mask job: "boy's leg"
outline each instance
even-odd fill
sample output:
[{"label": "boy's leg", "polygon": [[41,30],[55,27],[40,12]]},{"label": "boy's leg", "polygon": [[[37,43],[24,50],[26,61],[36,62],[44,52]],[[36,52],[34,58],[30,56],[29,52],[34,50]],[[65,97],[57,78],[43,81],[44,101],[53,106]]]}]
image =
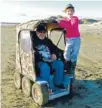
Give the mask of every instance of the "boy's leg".
[{"label": "boy's leg", "polygon": [[73,45],[71,58],[70,67],[69,74],[73,75],[74,78],[72,80],[71,78],[70,89],[70,96],[73,97],[73,82],[75,78],[75,70],[76,66],[77,58],[79,53],[80,45],[80,38],[75,38],[74,40],[74,44]]},{"label": "boy's leg", "polygon": [[77,61],[78,53],[79,55],[80,43],[81,43],[80,38],[75,38],[74,44],[73,44],[71,57],[71,62]]},{"label": "boy's leg", "polygon": [[76,65],[77,59],[79,53],[80,45],[80,38],[75,38],[75,42],[74,40],[75,43],[74,43],[71,57],[71,62],[70,75],[71,73],[74,77]]},{"label": "boy's leg", "polygon": [[63,84],[63,80],[64,70],[64,65],[62,61],[56,60],[54,62],[53,60],[52,67],[55,71],[55,84],[58,85]]},{"label": "boy's leg", "polygon": [[66,61],[70,61],[71,59],[72,48],[74,43],[74,40],[72,39],[66,38],[66,44],[64,54],[64,58]]},{"label": "boy's leg", "polygon": [[71,60],[72,51],[74,44],[74,42],[75,40],[71,38],[66,38],[66,45],[64,54],[65,64],[66,67],[64,68],[68,70],[66,71],[70,74]]},{"label": "boy's leg", "polygon": [[42,79],[47,81],[48,83],[50,79],[50,68],[47,63],[41,62],[39,62],[38,66],[40,69],[40,76]]}]

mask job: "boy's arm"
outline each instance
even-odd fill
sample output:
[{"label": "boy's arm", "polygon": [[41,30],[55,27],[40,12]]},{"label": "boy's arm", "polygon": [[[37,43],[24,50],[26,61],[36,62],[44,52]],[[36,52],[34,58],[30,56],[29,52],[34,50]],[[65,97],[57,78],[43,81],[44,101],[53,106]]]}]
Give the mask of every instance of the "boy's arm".
[{"label": "boy's arm", "polygon": [[78,25],[79,21],[78,17],[74,17],[72,21],[71,22],[71,26],[75,26]]},{"label": "boy's arm", "polygon": [[70,23],[67,21],[67,22],[62,19],[61,20],[57,20],[57,22],[59,25],[61,27],[65,29],[69,28]]}]

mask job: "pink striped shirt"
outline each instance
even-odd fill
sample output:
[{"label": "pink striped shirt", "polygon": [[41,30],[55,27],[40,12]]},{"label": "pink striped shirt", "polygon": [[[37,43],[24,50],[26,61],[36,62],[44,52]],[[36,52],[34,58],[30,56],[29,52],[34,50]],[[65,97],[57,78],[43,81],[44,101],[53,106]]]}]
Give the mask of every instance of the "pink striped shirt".
[{"label": "pink striped shirt", "polygon": [[78,24],[79,22],[78,17],[74,16],[70,19],[69,19],[66,17],[59,21],[58,22],[59,26],[65,29],[66,29],[66,38],[69,38],[80,37],[80,32],[79,31]]}]

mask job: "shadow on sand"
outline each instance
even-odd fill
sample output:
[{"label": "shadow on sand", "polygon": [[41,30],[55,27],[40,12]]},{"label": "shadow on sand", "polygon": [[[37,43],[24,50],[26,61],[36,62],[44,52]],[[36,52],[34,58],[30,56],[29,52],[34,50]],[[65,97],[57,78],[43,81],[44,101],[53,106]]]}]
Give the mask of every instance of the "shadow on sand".
[{"label": "shadow on sand", "polygon": [[71,98],[70,95],[64,96],[53,100],[48,102],[49,103],[43,106],[44,108],[45,106],[48,107],[53,107],[59,104],[60,103],[64,108],[65,103],[66,104],[69,106],[71,106],[73,103],[74,105],[73,100],[75,101],[76,98],[76,100],[80,99],[79,100],[83,99],[87,97],[87,99],[90,94],[93,98],[92,99],[97,97],[94,97],[95,93],[96,94],[100,96],[101,93],[102,95],[102,79],[98,79],[96,80],[75,80],[73,84],[73,95]]}]

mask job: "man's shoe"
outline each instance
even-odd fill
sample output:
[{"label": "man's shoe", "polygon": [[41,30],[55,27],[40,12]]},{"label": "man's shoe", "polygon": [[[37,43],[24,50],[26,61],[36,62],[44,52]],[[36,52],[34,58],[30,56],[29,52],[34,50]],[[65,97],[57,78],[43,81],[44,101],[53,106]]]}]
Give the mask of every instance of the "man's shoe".
[{"label": "man's shoe", "polygon": [[57,85],[55,84],[56,87],[60,89],[65,90],[66,89],[63,84]]}]

